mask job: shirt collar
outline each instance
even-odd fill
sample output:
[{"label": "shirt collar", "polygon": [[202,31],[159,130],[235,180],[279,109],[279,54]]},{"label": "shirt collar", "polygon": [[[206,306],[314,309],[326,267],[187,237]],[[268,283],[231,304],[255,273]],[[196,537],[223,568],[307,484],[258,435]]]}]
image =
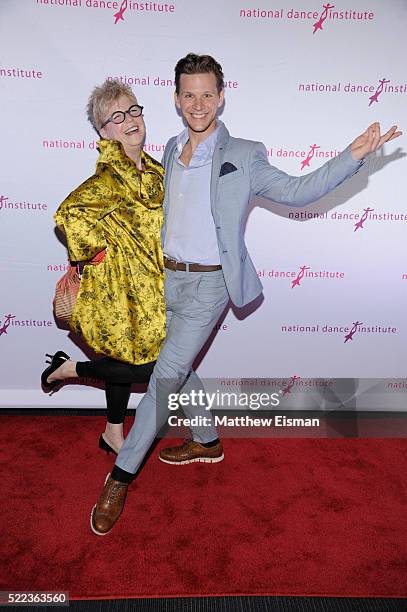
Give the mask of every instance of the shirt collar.
[{"label": "shirt collar", "polygon": [[[211,163],[217,140],[219,133],[219,129],[222,122],[217,119],[217,125],[214,131],[203,141],[198,145],[194,152],[188,167],[199,167]],[[188,142],[189,138],[188,127],[177,136],[177,153],[175,157],[176,161],[181,164],[179,158],[182,152],[184,145]]]}]

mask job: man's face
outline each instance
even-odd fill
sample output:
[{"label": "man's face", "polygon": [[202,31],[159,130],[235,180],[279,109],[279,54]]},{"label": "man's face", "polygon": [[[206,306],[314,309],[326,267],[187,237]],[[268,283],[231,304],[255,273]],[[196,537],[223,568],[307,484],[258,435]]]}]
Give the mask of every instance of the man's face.
[{"label": "man's face", "polygon": [[[124,147],[134,147],[138,148],[143,146],[146,132],[143,116],[133,117],[127,113],[124,122],[117,124],[110,122],[99,131],[102,137],[109,140],[115,140],[121,142]],[[113,102],[107,110],[105,120],[112,116],[116,111],[127,111],[131,105],[137,104],[137,100],[126,95],[121,95],[119,99]]]},{"label": "man's face", "polygon": [[216,126],[216,118],[217,112],[224,102],[224,91],[218,92],[216,82],[216,76],[212,73],[203,73],[199,74],[181,74],[180,79],[179,95],[175,94],[175,101],[176,105],[180,110],[190,129],[194,132],[207,135],[214,130]]}]

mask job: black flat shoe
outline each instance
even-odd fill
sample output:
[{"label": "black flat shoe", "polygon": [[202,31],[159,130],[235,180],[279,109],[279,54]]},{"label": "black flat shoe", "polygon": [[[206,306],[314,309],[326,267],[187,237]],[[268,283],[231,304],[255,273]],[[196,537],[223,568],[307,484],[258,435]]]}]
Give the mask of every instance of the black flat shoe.
[{"label": "black flat shoe", "polygon": [[58,385],[61,382],[58,380],[50,382],[51,383],[47,382],[48,377],[56,370],[66,361],[71,358],[64,352],[62,351],[58,351],[53,355],[46,354],[46,357],[50,357],[51,361],[45,361],[51,364],[42,372],[41,377],[41,383],[44,390],[48,392]]},{"label": "black flat shoe", "polygon": [[99,440],[99,447],[101,450],[105,450],[108,455],[111,451],[116,457],[118,453],[107,443],[103,437],[103,436],[101,433]]}]

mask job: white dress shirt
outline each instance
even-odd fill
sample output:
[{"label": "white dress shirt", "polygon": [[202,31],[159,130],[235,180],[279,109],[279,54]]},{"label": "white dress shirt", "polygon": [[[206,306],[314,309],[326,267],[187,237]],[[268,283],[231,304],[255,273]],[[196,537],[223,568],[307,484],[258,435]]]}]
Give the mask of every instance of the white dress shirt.
[{"label": "white dress shirt", "polygon": [[171,176],[166,235],[164,245],[164,252],[167,256],[180,262],[195,263],[206,265],[218,265],[220,261],[218,245],[215,226],[211,211],[210,187],[211,181],[212,158],[216,144],[219,129],[219,125],[206,139],[197,146],[187,168],[179,159],[184,146],[188,141],[188,132],[186,128],[177,138],[177,147]]}]

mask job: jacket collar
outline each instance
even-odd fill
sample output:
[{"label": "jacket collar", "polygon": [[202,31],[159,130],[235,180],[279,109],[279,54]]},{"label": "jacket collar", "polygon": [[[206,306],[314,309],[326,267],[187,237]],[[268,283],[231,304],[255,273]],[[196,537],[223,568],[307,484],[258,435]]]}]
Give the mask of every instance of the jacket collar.
[{"label": "jacket collar", "polygon": [[219,131],[217,141],[217,147],[222,147],[226,146],[230,137],[230,135],[227,129],[222,121],[218,120],[219,127]]}]

